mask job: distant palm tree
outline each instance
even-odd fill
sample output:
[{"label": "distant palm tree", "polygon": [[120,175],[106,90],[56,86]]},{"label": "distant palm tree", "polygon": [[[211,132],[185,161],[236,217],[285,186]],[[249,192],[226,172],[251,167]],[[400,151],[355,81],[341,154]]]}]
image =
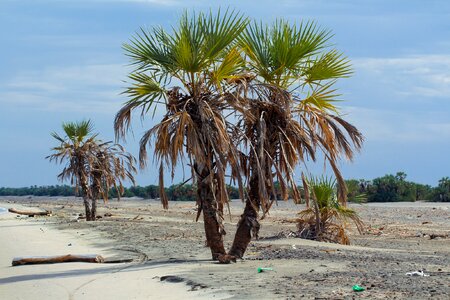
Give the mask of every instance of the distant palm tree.
[{"label": "distant palm tree", "polygon": [[341,200],[345,201],[346,194],[344,181],[336,164],[337,160],[343,156],[351,159],[353,155],[352,142],[355,149],[360,149],[363,138],[360,132],[352,125],[342,119],[333,103],[338,96],[334,84],[337,79],[348,77],[351,73],[349,61],[338,51],[330,47],[329,41],[332,36],[331,32],[320,28],[313,22],[306,22],[291,26],[287,21],[278,20],[271,26],[255,23],[247,28],[239,45],[247,58],[247,81],[240,81],[241,85],[240,95],[247,101],[247,112],[241,116],[248,149],[248,161],[249,191],[244,212],[240,219],[230,255],[242,257],[252,235],[256,236],[259,229],[258,214],[261,207],[264,216],[276,199],[275,182],[279,181],[283,199],[288,199],[290,187],[294,201],[301,201],[293,173],[295,167],[309,159],[315,160],[318,151],[323,153],[325,158],[330,164],[339,182]]},{"label": "distant palm tree", "polygon": [[151,129],[145,132],[140,141],[140,166],[145,167],[147,159],[147,147],[150,143],[154,148],[155,156],[160,163],[160,193],[163,206],[167,208],[167,198],[164,192],[163,171],[166,165],[170,168],[173,176],[177,163],[188,164],[191,169],[192,179],[197,186],[198,211],[197,220],[203,211],[204,223],[207,243],[211,250],[213,259],[217,259],[226,253],[223,244],[224,227],[222,223],[224,206],[228,200],[225,178],[227,167],[231,168],[233,175],[238,181],[242,194],[243,189],[240,180],[239,155],[229,133],[233,126],[224,116],[224,111],[230,108],[230,104],[234,99],[230,90],[234,88],[226,80],[236,80],[240,78],[239,72],[245,63],[236,47],[237,38],[245,28],[248,22],[242,15],[227,10],[224,14],[220,11],[216,14],[183,14],[177,27],[170,34],[158,27],[147,30],[141,30],[124,48],[136,68],[129,76],[133,83],[126,91],[130,99],[116,115],[115,128],[117,137],[124,137],[130,124],[132,112],[138,109],[143,117],[156,110],[159,104],[164,111],[164,115],[161,121]]},{"label": "distant palm tree", "polygon": [[110,187],[114,186],[117,190],[120,196],[123,192],[122,180],[129,179],[134,183],[133,173],[135,172],[134,162],[134,158],[119,145],[112,145],[111,142],[103,142],[97,138],[98,134],[92,134],[93,128],[92,122],[87,121],[62,123],[65,136],[62,137],[55,132],[51,134],[60,144],[52,149],[54,153],[45,158],[58,163],[65,163],[65,167],[58,177],[61,181],[68,180],[76,187],[77,193],[83,197],[87,221],[92,221],[96,219],[96,215],[97,199],[102,198],[106,201]]}]

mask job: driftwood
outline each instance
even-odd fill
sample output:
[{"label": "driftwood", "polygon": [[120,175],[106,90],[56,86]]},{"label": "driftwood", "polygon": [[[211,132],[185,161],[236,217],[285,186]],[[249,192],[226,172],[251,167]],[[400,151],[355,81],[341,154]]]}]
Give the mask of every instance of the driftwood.
[{"label": "driftwood", "polygon": [[18,210],[14,208],[9,208],[8,210],[9,212],[18,214],[23,215],[27,215],[31,217],[36,216],[34,215],[44,216],[51,215],[52,212],[50,211],[24,211]]},{"label": "driftwood", "polygon": [[49,264],[54,263],[77,262],[100,263],[104,263],[104,258],[99,255],[75,255],[67,254],[69,255],[55,256],[40,256],[22,257],[18,257],[14,258],[12,262],[12,266],[24,265],[29,264]]}]

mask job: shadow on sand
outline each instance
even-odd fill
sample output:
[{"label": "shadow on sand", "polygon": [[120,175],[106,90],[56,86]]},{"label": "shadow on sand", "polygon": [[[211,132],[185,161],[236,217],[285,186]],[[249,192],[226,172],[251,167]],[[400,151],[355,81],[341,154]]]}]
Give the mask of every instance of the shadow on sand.
[{"label": "shadow on sand", "polygon": [[[98,268],[88,269],[79,269],[57,272],[41,274],[34,274],[22,275],[0,278],[0,285],[20,282],[34,280],[39,280],[57,278],[74,277],[88,275],[111,274],[119,272],[130,272],[150,269],[154,269],[166,266],[180,264],[191,264],[202,262],[211,262],[211,260],[170,260],[168,261],[159,261],[139,263],[123,264],[115,264],[112,266],[106,266],[106,264],[99,264]],[[31,266],[17,266],[13,268],[26,268]]]}]

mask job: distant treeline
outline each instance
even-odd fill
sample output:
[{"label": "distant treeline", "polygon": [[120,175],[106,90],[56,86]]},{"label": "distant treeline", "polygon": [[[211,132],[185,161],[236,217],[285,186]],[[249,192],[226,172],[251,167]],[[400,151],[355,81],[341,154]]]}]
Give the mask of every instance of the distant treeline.
[{"label": "distant treeline", "polygon": [[[412,182],[406,180],[406,173],[399,172],[395,175],[386,175],[382,177],[376,178],[370,181],[362,179],[358,180],[354,179],[346,180],[348,191],[348,197],[349,201],[360,202],[390,202],[423,200],[441,202],[450,202],[450,177],[445,177],[441,179],[436,187]],[[19,188],[0,188],[0,196],[75,196],[75,189],[67,185],[58,185],[54,186],[35,186]],[[196,197],[196,189],[194,185],[188,184],[181,185],[177,184],[164,189],[170,200],[177,201],[194,201]],[[125,189],[123,197],[138,197],[146,199],[154,199],[159,198],[159,187],[155,185],[147,186],[133,186]],[[227,186],[230,199],[238,199],[239,195],[238,188],[231,186]],[[115,189],[111,189],[109,193],[109,198],[117,198],[117,192]]]},{"label": "distant treeline", "polygon": [[413,201],[423,200],[439,202],[450,202],[450,177],[445,177],[438,181],[438,185],[434,187],[405,180],[407,175],[403,172],[399,172],[395,175],[386,175],[382,177],[376,178],[370,181],[362,179],[358,180],[354,179],[346,180],[348,191],[348,197],[349,201],[386,202]]},{"label": "distant treeline", "polygon": [[[74,187],[66,185],[56,185],[54,186],[36,186],[17,188],[6,188],[4,187],[0,188],[0,196],[76,196],[76,192]],[[196,191],[195,186],[188,184],[181,185],[177,184],[164,189],[170,200],[177,201],[194,201],[196,198]],[[159,198],[159,187],[155,185],[150,185],[148,186],[133,186],[124,189],[124,194],[120,197],[138,197],[146,199],[155,199]],[[230,198],[233,199],[239,198],[239,192],[237,188],[231,186],[227,186]],[[109,192],[109,198],[117,198],[117,190],[112,188]]]}]

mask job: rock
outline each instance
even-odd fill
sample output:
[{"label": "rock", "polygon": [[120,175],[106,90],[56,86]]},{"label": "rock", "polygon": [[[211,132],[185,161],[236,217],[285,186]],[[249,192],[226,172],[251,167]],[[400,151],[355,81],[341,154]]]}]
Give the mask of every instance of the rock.
[{"label": "rock", "polygon": [[181,277],[172,275],[168,275],[160,277],[160,281],[164,281],[172,283],[177,283],[185,281],[185,279]]}]

